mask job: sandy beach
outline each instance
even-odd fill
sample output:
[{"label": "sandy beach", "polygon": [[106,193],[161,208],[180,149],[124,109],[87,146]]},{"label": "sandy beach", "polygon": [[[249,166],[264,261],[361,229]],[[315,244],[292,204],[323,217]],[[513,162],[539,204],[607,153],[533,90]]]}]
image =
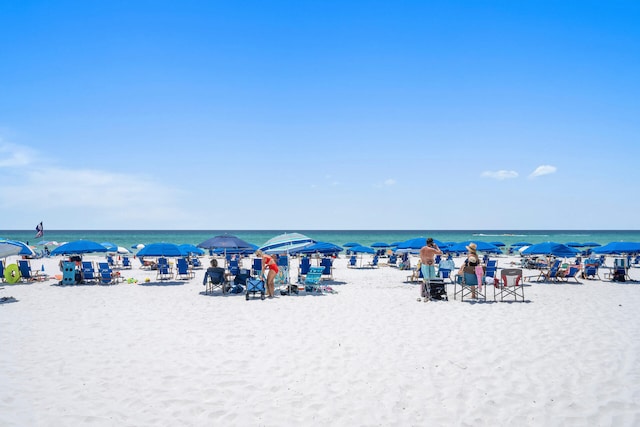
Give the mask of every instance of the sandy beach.
[{"label": "sandy beach", "polygon": [[[640,284],[580,279],[580,283],[531,283],[525,287],[526,302],[493,302],[491,290],[487,302],[453,300],[449,286],[450,301],[417,302],[418,285],[406,283],[409,272],[383,266],[376,269],[349,269],[344,255],[334,263],[334,281],[328,283],[337,293],[279,296],[272,300],[245,300],[244,295],[203,294],[203,269],[190,280],[155,281],[155,273],[140,269],[136,259],[132,270],[121,270],[122,277],[137,280],[136,284],[57,286],[55,280],[25,284],[1,284],[0,297],[14,296],[15,300],[0,305],[0,426],[214,426],[405,426],[436,425],[631,426],[640,424]],[[32,268],[59,275],[58,258],[31,261]],[[500,256],[498,268],[511,267],[520,258]],[[631,268],[631,277],[640,280],[640,270]],[[104,259],[95,255],[84,259]]]}]

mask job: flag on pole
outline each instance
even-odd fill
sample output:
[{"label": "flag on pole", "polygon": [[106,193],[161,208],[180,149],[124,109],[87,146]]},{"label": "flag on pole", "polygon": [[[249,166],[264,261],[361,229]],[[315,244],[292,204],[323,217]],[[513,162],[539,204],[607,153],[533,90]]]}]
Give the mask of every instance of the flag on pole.
[{"label": "flag on pole", "polygon": [[38,238],[43,236],[43,224],[41,221],[36,227],[36,236],[34,237]]}]

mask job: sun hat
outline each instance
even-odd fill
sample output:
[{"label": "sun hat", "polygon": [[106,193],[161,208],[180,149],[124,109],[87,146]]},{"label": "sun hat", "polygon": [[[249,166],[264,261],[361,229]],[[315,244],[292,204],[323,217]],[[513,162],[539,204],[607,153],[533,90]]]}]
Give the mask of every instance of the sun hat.
[{"label": "sun hat", "polygon": [[477,245],[474,243],[470,243],[467,247],[466,245],[467,250],[475,252],[477,249]]}]

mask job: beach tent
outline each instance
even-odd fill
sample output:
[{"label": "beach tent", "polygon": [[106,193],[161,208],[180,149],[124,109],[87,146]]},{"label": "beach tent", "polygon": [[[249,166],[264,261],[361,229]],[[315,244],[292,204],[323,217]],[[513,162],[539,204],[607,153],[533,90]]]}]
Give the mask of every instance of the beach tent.
[{"label": "beach tent", "polygon": [[51,256],[60,255],[73,255],[91,253],[103,252],[107,252],[107,248],[100,244],[99,243],[87,240],[76,240],[78,241],[73,241],[63,244],[51,251]]}]

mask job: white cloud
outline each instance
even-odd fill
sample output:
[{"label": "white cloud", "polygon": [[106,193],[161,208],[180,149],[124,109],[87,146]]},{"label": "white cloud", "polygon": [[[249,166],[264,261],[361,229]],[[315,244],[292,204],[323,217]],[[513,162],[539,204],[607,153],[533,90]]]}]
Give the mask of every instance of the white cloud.
[{"label": "white cloud", "polygon": [[396,180],[391,178],[387,179],[386,179],[383,184],[386,186],[392,186],[396,184]]},{"label": "white cloud", "polygon": [[558,169],[554,166],[548,165],[542,165],[538,167],[529,175],[530,179],[545,175],[554,174],[557,170]]},{"label": "white cloud", "polygon": [[7,143],[0,139],[0,168],[22,167],[32,163],[34,155],[34,151],[29,148],[13,144]]},{"label": "white cloud", "polygon": [[500,180],[517,178],[519,175],[516,171],[500,170],[498,171],[486,171],[481,174],[482,177],[490,178]]}]

